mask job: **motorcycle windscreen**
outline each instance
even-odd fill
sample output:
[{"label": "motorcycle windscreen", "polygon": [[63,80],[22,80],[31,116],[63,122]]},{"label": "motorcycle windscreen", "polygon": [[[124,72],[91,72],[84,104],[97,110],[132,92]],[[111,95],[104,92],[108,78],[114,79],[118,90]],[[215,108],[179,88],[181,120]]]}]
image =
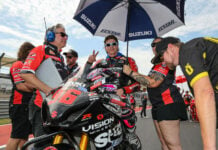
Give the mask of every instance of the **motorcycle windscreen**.
[{"label": "motorcycle windscreen", "polygon": [[53,123],[57,121],[65,120],[69,115],[82,109],[83,108],[87,107],[90,103],[89,97],[89,93],[83,84],[83,83],[78,80],[74,78],[70,79],[62,86],[63,87],[57,89],[45,99],[45,104],[44,104],[42,109],[46,109],[46,112],[50,119]]}]

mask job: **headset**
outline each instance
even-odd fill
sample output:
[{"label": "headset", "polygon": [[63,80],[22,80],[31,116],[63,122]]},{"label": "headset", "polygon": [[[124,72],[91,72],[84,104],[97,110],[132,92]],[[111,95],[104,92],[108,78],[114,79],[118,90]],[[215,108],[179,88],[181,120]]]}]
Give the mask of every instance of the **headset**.
[{"label": "headset", "polygon": [[44,43],[51,42],[53,42],[55,39],[55,34],[56,26],[53,26],[47,29],[47,27],[45,17],[44,18],[45,28],[46,30]]},{"label": "headset", "polygon": [[53,27],[47,29],[45,39],[46,42],[53,42],[55,39],[55,26],[51,26]]}]

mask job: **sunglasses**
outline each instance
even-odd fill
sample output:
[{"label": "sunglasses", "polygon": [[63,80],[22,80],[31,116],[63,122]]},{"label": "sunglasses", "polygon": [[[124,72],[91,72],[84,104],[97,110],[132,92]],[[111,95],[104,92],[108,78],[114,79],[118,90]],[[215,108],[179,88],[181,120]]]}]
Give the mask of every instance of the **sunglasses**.
[{"label": "sunglasses", "polygon": [[66,58],[70,58],[69,59],[73,58],[73,56],[66,56]]},{"label": "sunglasses", "polygon": [[157,43],[151,43],[151,47],[155,47]]},{"label": "sunglasses", "polygon": [[56,34],[60,34],[61,36],[62,37],[66,37],[64,36],[68,37],[68,35],[66,33],[62,32],[56,32]]},{"label": "sunglasses", "polygon": [[107,43],[106,42],[105,47],[116,46],[119,44],[116,42],[112,42],[114,43]]}]

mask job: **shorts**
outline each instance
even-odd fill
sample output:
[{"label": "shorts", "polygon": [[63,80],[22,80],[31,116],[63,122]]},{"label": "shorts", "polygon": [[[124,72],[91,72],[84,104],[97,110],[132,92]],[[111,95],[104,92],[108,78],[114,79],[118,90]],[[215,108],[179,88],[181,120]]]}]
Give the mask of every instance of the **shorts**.
[{"label": "shorts", "polygon": [[29,134],[33,133],[32,132],[32,127],[28,117],[28,105],[18,104],[14,105],[11,105],[9,109],[9,113],[12,123],[12,127],[11,138],[24,139],[28,139]]},{"label": "shorts", "polygon": [[187,116],[185,104],[183,103],[175,102],[177,103],[174,103],[162,106],[163,107],[156,108],[152,108],[152,116],[153,120],[157,120],[159,122],[165,120],[179,120],[183,121],[187,120]]}]

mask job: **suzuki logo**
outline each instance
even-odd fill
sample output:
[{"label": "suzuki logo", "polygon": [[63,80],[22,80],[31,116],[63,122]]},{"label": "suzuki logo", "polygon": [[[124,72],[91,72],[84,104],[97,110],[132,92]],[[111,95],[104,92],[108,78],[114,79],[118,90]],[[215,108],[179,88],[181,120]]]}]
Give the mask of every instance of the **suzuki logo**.
[{"label": "suzuki logo", "polygon": [[92,117],[92,116],[91,112],[90,114],[87,114],[83,115],[82,121],[83,120],[84,120],[88,119]]}]

